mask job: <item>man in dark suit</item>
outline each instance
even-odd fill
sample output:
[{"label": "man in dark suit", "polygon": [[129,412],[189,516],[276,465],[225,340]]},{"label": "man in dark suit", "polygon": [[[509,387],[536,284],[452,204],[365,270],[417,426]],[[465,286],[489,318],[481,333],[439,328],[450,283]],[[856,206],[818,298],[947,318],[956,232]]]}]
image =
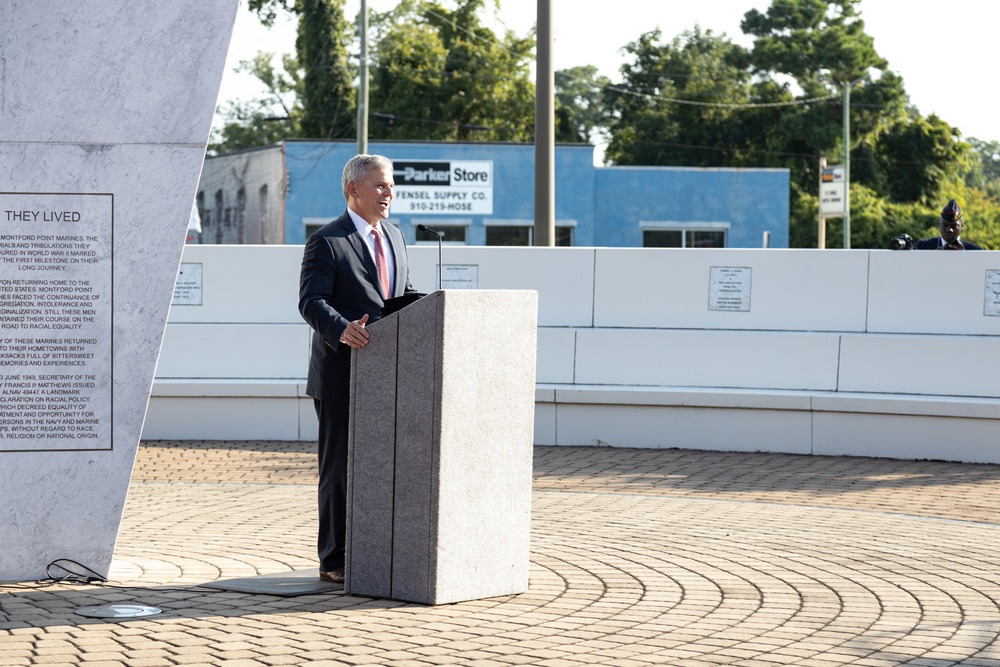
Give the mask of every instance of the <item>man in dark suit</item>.
[{"label": "man in dark suit", "polygon": [[964,226],[963,215],[961,209],[956,200],[952,198],[944,208],[939,219],[940,236],[921,240],[916,243],[915,249],[924,250],[934,249],[953,250],[982,250],[979,246],[961,239],[960,234]]},{"label": "man in dark suit", "polygon": [[346,520],[347,462],[351,350],[366,347],[368,340],[366,324],[379,320],[384,300],[414,291],[409,283],[406,250],[401,233],[393,226],[382,222],[388,218],[394,187],[392,164],[386,157],[374,155],[357,155],[347,163],[341,180],[348,209],[343,215],[314,233],[306,242],[300,276],[299,311],[313,330],[311,358],[308,373],[307,394],[313,398],[319,421],[318,447],[319,459],[319,524],[318,547],[320,579],[336,583],[344,582]]}]

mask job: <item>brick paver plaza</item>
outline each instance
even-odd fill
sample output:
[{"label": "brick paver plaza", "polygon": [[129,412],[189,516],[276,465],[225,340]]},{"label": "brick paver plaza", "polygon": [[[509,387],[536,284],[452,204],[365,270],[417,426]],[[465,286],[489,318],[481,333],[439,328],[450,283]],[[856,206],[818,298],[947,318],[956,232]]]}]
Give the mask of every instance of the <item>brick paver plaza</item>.
[{"label": "brick paver plaza", "polygon": [[[369,665],[419,666],[598,665],[1000,665],[1000,466],[778,455],[597,448],[536,447],[530,590],[521,595],[433,607],[331,593],[288,598],[227,592],[198,586],[213,580],[315,567],[315,458],[308,443],[146,443],[141,446],[113,567],[108,584],[32,583],[0,586],[0,665],[168,666]],[[164,612],[144,619],[92,620],[73,613],[80,606],[116,603],[151,604]]]}]

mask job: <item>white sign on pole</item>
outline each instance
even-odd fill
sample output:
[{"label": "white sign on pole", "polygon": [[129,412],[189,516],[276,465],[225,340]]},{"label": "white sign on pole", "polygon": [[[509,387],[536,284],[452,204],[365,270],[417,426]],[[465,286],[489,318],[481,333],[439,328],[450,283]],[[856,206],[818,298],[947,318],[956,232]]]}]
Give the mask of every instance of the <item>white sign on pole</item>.
[{"label": "white sign on pole", "polygon": [[820,215],[827,217],[843,217],[846,212],[846,170],[844,166],[831,166],[822,168],[819,198]]},{"label": "white sign on pole", "polygon": [[493,215],[493,161],[418,161],[398,160],[393,162],[395,193],[392,208],[394,214],[470,214]]}]

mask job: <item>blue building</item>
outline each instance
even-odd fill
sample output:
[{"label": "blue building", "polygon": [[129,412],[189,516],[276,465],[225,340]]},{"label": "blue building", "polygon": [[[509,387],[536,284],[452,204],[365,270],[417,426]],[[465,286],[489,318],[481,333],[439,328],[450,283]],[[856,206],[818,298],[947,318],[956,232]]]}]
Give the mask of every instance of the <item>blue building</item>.
[{"label": "blue building", "polygon": [[[557,245],[640,247],[761,247],[767,237],[770,247],[788,247],[789,209],[789,170],[667,167],[594,167],[594,146],[564,143],[555,150],[555,208]],[[396,196],[390,218],[410,243],[436,240],[434,236],[417,230],[419,223],[443,233],[446,243],[477,245],[531,245],[534,222],[534,147],[528,144],[389,142],[369,144],[369,152],[386,155],[395,163]],[[197,200],[203,228],[198,243],[304,243],[309,233],[342,214],[346,204],[340,187],[343,166],[356,152],[356,143],[287,140],[278,145],[206,158]]]}]

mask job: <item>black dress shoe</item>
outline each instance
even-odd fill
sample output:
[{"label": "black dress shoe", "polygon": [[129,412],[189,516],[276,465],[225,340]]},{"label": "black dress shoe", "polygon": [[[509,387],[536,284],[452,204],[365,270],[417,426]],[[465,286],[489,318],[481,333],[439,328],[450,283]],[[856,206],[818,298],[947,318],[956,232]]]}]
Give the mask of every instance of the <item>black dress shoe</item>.
[{"label": "black dress shoe", "polygon": [[332,571],[319,571],[319,577],[321,581],[329,582],[330,583],[343,584],[345,580],[345,570],[343,567]]}]

